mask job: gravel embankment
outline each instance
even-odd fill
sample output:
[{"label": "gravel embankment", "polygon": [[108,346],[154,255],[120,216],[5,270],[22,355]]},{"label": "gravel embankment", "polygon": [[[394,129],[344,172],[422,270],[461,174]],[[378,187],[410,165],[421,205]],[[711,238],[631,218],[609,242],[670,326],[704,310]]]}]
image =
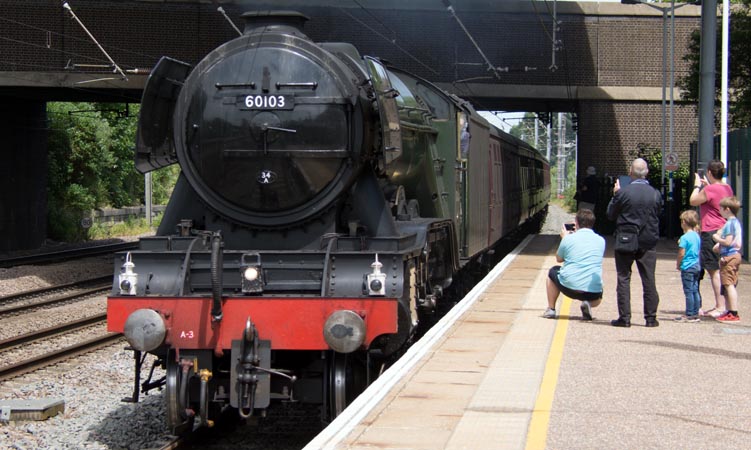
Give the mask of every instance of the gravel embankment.
[{"label": "gravel embankment", "polygon": [[561,226],[565,223],[573,223],[575,214],[566,212],[560,207],[551,203],[549,206],[547,218],[541,230],[540,234],[553,234],[557,235],[560,234]]},{"label": "gravel embankment", "polygon": [[[121,402],[122,398],[132,396],[133,384],[133,353],[123,349],[128,344],[124,341],[67,362],[16,378],[0,384],[0,401],[11,399],[40,400],[65,400],[65,412],[44,421],[14,422],[0,425],[0,449],[141,449],[157,447],[169,440],[161,391],[153,391],[137,404]],[[113,274],[113,263],[110,257],[93,257],[85,259],[41,266],[20,266],[0,270],[0,296],[84,279]],[[36,313],[35,327],[44,328],[52,324],[87,316],[105,309],[105,297],[99,296],[81,303],[61,306]],[[28,315],[4,318],[0,325],[2,338],[28,332]],[[142,382],[148,374],[154,358],[148,357],[142,372]],[[165,374],[158,368],[154,375],[156,380]]]},{"label": "gravel embankment", "polygon": [[[0,399],[63,399],[65,403],[65,412],[41,422],[12,422],[0,427],[0,449],[141,449],[157,447],[169,440],[164,419],[163,396],[158,392],[153,392],[136,404],[120,402],[122,398],[132,395],[132,379],[133,361],[132,352],[123,351],[123,342],[76,359],[75,364],[63,363],[4,383],[0,389]],[[150,366],[145,368],[143,376],[147,375]],[[157,377],[164,375],[157,370]]]},{"label": "gravel embankment", "polygon": [[[106,310],[106,297],[101,295],[69,304],[52,307],[40,307],[32,312],[9,316],[0,318],[0,340],[7,339],[34,331],[49,328],[64,323],[68,323],[94,316],[98,314],[103,314]],[[33,324],[34,330],[29,329],[29,323]]]},{"label": "gravel embankment", "polygon": [[0,296],[66,283],[113,274],[114,264],[111,257],[103,256],[97,256],[59,263],[39,266],[26,265],[8,268],[0,268]]}]

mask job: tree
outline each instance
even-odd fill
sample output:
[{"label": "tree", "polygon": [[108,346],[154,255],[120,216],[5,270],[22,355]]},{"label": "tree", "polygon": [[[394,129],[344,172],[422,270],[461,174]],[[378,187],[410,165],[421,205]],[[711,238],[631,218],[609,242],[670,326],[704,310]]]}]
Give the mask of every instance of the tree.
[{"label": "tree", "polygon": [[[547,126],[541,121],[535,121],[537,114],[526,112],[523,118],[515,125],[510,129],[509,133],[533,146],[535,145],[535,124],[537,124],[538,134],[537,150],[543,154],[546,154],[547,142]],[[558,129],[558,114],[554,112],[550,113],[552,134],[550,164],[556,164],[558,139],[557,135]],[[565,128],[564,144],[573,145],[576,140],[576,132],[573,128],[572,113],[564,113],[563,117]]]},{"label": "tree", "polygon": [[539,140],[537,144],[540,148],[544,148],[540,143],[546,139],[546,127],[540,122],[535,120],[536,116],[534,113],[526,112],[521,120],[508,131],[514,136],[525,141],[531,145],[535,145],[534,139],[535,133],[535,124],[538,123],[538,134]]},{"label": "tree", "polygon": [[[125,104],[59,103],[48,103],[47,111],[50,132],[48,140],[48,226],[50,237],[62,240],[80,240],[86,238],[86,231],[80,226],[81,218],[88,217],[91,210],[102,207],[118,207],[142,205],[144,196],[144,176],[136,171],[134,164],[134,150],[138,111],[139,107]],[[166,204],[179,173],[179,167],[172,166],[154,172],[153,183],[153,201],[158,204]]]},{"label": "tree", "polygon": [[[730,0],[736,5],[731,13],[730,22],[730,52],[728,89],[731,93],[728,108],[728,120],[730,128],[742,128],[751,126],[751,88],[748,84],[751,74],[751,0]],[[700,29],[692,34],[687,54],[683,59],[691,63],[688,75],[679,79],[678,84],[681,89],[683,99],[698,103],[699,93],[700,69],[700,46],[701,42]],[[716,73],[721,74],[721,59],[722,27],[720,22],[717,28],[717,64]],[[718,75],[715,80],[716,84],[715,97],[719,103],[721,80]]]},{"label": "tree", "polygon": [[50,236],[57,239],[72,240],[85,238],[85,230],[78,226],[81,219],[88,216],[88,211],[107,202],[108,195],[107,176],[116,160],[107,147],[112,135],[112,130],[107,122],[102,120],[99,112],[93,111],[89,103],[48,103],[48,117],[50,128],[48,143],[48,227]]}]

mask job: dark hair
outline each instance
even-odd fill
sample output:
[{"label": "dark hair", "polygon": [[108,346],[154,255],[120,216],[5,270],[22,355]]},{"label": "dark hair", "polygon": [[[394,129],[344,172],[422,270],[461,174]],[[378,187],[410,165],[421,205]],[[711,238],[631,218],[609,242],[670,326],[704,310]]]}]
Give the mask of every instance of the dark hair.
[{"label": "dark hair", "polygon": [[725,167],[722,161],[717,160],[713,160],[708,163],[707,171],[711,173],[714,178],[719,180],[723,178],[725,171]]},{"label": "dark hair", "polygon": [[592,210],[584,208],[578,210],[576,214],[576,218],[579,228],[593,228],[595,221],[595,216]]}]

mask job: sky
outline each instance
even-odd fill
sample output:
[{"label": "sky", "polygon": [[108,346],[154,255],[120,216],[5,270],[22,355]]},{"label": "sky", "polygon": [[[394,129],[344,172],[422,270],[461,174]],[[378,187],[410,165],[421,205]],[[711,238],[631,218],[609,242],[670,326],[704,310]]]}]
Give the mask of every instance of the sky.
[{"label": "sky", "polygon": [[492,124],[506,132],[510,131],[511,127],[517,124],[525,113],[523,112],[500,112],[496,115],[489,111],[478,111],[478,113]]}]

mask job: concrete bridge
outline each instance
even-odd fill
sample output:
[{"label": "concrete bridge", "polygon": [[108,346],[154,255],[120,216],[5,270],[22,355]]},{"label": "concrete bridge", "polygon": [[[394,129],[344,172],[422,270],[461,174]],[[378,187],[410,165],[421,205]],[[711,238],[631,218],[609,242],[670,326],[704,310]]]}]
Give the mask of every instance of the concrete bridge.
[{"label": "concrete bridge", "polygon": [[[687,5],[676,10],[674,40],[663,41],[663,14],[654,7],[614,3],[477,0],[451,0],[452,11],[440,0],[239,0],[235,1],[105,0],[70,0],[70,7],[128,78],[122,76],[58,1],[0,0],[0,129],[4,136],[0,167],[0,251],[18,246],[33,247],[44,238],[46,167],[45,102],[55,100],[138,102],[149,70],[163,54],[195,65],[210,50],[238,35],[216,8],[221,5],[233,22],[242,29],[241,12],[258,9],[296,9],[311,17],[305,29],[314,41],[348,41],[364,54],[379,56],[473,102],[479,110],[574,112],[578,115],[579,170],[593,164],[601,173],[622,174],[638,145],[662,146],[663,52],[674,42],[675,79],[687,73],[688,65],[683,60],[691,33],[700,27],[700,7]],[[680,92],[675,88],[675,148],[681,161],[688,162],[688,145],[698,137],[696,105],[681,102]]]}]

